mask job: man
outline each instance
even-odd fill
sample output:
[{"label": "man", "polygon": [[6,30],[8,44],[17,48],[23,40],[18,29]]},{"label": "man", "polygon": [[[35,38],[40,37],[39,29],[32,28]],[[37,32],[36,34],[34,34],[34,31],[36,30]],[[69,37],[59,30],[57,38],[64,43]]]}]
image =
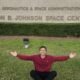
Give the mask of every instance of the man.
[{"label": "man", "polygon": [[65,61],[71,58],[74,58],[76,55],[76,53],[70,53],[69,56],[52,56],[47,54],[47,50],[46,46],[41,46],[39,49],[39,54],[29,56],[27,55],[23,55],[17,54],[16,50],[15,52],[10,52],[11,55],[23,60],[32,61],[33,61],[35,68],[35,70],[32,70],[30,73],[31,77],[35,80],[52,80],[57,76],[57,72],[55,71],[51,71],[51,67],[54,62],[59,61]]}]

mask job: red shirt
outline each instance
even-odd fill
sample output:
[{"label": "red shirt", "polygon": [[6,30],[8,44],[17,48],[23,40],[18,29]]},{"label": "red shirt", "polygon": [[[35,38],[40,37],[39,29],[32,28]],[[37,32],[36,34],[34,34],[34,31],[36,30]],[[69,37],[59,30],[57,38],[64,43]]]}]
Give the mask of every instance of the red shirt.
[{"label": "red shirt", "polygon": [[55,56],[45,55],[47,56],[43,59],[39,56],[41,55],[34,55],[30,56],[24,55],[19,55],[18,53],[17,57],[23,60],[33,61],[35,68],[36,71],[45,72],[46,72],[50,71],[52,64],[57,61],[64,61],[69,59],[69,56]]}]

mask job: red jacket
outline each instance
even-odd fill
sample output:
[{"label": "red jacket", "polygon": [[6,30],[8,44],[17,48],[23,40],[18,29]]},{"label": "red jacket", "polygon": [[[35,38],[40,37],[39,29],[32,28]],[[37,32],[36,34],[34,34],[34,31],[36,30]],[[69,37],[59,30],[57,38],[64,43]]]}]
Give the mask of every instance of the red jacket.
[{"label": "red jacket", "polygon": [[39,56],[41,55],[34,55],[30,56],[24,55],[19,55],[18,53],[17,57],[23,60],[33,61],[35,68],[36,71],[45,72],[46,72],[50,71],[52,64],[57,61],[64,61],[69,59],[69,56],[55,56],[45,55],[47,56],[43,59]]}]

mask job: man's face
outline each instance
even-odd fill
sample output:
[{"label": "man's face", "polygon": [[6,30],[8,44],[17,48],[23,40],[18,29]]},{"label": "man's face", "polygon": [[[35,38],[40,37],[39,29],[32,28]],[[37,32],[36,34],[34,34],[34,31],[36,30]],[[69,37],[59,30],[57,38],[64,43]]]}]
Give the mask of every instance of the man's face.
[{"label": "man's face", "polygon": [[40,54],[42,55],[46,55],[47,51],[45,48],[41,48],[39,51]]}]

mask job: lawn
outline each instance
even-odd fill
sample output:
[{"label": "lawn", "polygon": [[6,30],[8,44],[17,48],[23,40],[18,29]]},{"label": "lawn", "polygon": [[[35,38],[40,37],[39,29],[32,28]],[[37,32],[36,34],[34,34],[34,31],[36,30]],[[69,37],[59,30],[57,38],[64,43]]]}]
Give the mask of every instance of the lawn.
[{"label": "lawn", "polygon": [[29,72],[33,69],[34,69],[33,63],[29,61],[27,62],[14,57],[9,54],[10,51],[17,51],[19,55],[20,54],[23,54],[30,55],[38,53],[38,50],[39,46],[44,45],[48,47],[48,54],[53,55],[68,55],[71,51],[75,51],[77,54],[77,55],[74,59],[70,59],[67,61],[61,62],[57,62],[52,66],[52,70],[56,70],[58,74],[57,78],[54,80],[80,80],[80,38],[76,39],[77,38],[37,38],[33,37],[35,38],[30,38],[30,47],[27,49],[24,48],[23,42],[21,38],[12,38],[14,39],[9,38],[5,39],[4,38],[2,39],[1,37],[0,42],[0,80],[32,80],[32,79],[29,74]]}]

